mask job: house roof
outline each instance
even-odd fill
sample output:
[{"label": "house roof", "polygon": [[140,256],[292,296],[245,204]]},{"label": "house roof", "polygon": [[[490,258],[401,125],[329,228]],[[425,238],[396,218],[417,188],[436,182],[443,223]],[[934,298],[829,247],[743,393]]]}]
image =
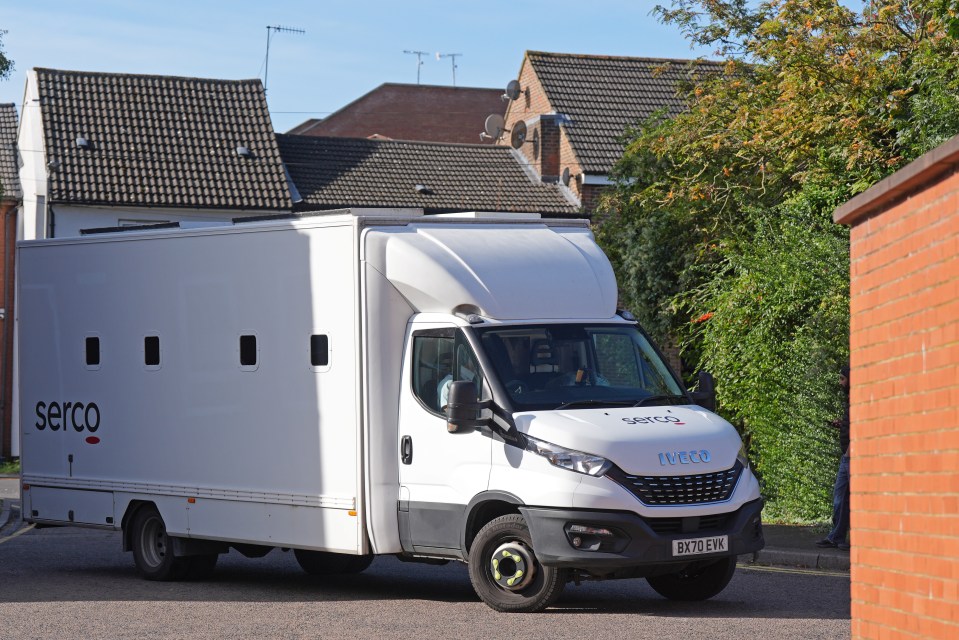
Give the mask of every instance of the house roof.
[{"label": "house roof", "polygon": [[364,137],[377,136],[390,139],[461,143],[477,143],[487,116],[494,113],[504,115],[507,105],[501,98],[503,90],[497,89],[385,83],[321,120],[309,120],[291,130],[291,134],[346,137]]},{"label": "house roof", "polygon": [[512,149],[506,147],[349,138],[277,135],[283,159],[302,200],[296,210],[327,209],[346,207],[417,207],[429,213],[468,211],[539,212],[554,215],[573,215],[578,209],[564,195],[560,187],[539,182],[525,170]]},{"label": "house roof", "polygon": [[0,190],[4,199],[18,199],[23,196],[19,179],[19,172],[16,142],[18,133],[17,114],[15,105],[11,103],[0,104]]},{"label": "house roof", "polygon": [[570,118],[565,127],[571,145],[585,173],[607,175],[623,153],[622,137],[628,126],[638,123],[664,108],[672,116],[686,108],[679,91],[680,86],[698,74],[719,72],[723,66],[720,62],[565,54],[528,51],[525,57],[533,67],[553,110]]},{"label": "house roof", "polygon": [[[67,71],[40,68],[36,71],[49,176],[48,201],[63,203],[214,209],[290,210],[292,203],[260,80],[225,80]],[[241,157],[238,147],[248,148],[252,155]]]}]

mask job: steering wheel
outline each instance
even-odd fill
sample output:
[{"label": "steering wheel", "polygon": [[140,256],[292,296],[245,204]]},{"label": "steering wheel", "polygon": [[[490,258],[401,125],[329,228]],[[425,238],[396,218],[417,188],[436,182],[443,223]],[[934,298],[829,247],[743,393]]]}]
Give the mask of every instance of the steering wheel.
[{"label": "steering wheel", "polygon": [[525,383],[517,378],[506,383],[505,387],[508,392],[512,395],[519,395],[525,393],[527,388]]}]

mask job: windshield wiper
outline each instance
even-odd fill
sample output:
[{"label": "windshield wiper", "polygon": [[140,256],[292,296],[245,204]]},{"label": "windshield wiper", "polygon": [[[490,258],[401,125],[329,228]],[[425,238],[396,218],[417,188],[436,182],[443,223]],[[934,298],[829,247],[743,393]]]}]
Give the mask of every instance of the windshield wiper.
[{"label": "windshield wiper", "polygon": [[654,403],[671,404],[677,404],[676,400],[684,401],[683,405],[687,399],[685,395],[667,394],[660,394],[658,395],[652,395],[642,399],[633,405],[635,407],[639,407]]},{"label": "windshield wiper", "polygon": [[560,405],[554,410],[560,410],[577,406],[634,406],[631,401],[604,400],[590,399],[585,399],[583,400],[579,400],[567,402]]}]

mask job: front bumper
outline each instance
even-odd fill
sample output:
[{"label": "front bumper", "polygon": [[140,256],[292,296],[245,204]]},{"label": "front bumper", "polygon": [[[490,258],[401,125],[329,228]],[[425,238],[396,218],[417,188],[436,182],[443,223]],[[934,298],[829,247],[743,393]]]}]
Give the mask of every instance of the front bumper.
[{"label": "front bumper", "polygon": [[[765,547],[761,524],[762,498],[745,504],[736,511],[716,516],[683,516],[680,509],[672,510],[670,517],[644,518],[630,512],[571,510],[531,507],[519,507],[529,526],[536,558],[545,566],[580,569],[597,575],[617,574],[626,569],[638,570],[643,574],[654,573],[656,567],[683,565],[754,552]],[[720,535],[728,535],[728,550],[692,556],[673,557],[672,551],[673,540],[701,538]],[[568,529],[570,525],[607,530],[613,533],[613,537],[580,535],[581,548],[574,547]]]}]

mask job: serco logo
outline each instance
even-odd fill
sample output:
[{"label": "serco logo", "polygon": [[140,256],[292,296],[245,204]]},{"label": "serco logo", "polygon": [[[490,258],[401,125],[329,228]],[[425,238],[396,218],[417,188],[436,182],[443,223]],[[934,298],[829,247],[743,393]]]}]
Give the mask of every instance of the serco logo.
[{"label": "serco logo", "polygon": [[693,450],[691,451],[660,452],[658,455],[662,466],[682,464],[690,464],[707,463],[712,459],[709,450]]},{"label": "serco logo", "polygon": [[636,417],[621,418],[623,422],[629,425],[644,424],[665,423],[679,425],[686,425],[677,417],[673,416],[658,416]]},{"label": "serco logo", "polygon": [[[48,403],[41,401],[36,404],[35,411],[38,420],[34,425],[40,432],[48,428],[52,431],[58,431],[62,429],[65,433],[70,428],[79,433],[86,431],[92,434],[98,430],[101,420],[100,410],[97,404],[93,402],[86,403],[80,402],[54,402]],[[99,437],[91,436],[85,440],[91,444],[99,443]]]}]

